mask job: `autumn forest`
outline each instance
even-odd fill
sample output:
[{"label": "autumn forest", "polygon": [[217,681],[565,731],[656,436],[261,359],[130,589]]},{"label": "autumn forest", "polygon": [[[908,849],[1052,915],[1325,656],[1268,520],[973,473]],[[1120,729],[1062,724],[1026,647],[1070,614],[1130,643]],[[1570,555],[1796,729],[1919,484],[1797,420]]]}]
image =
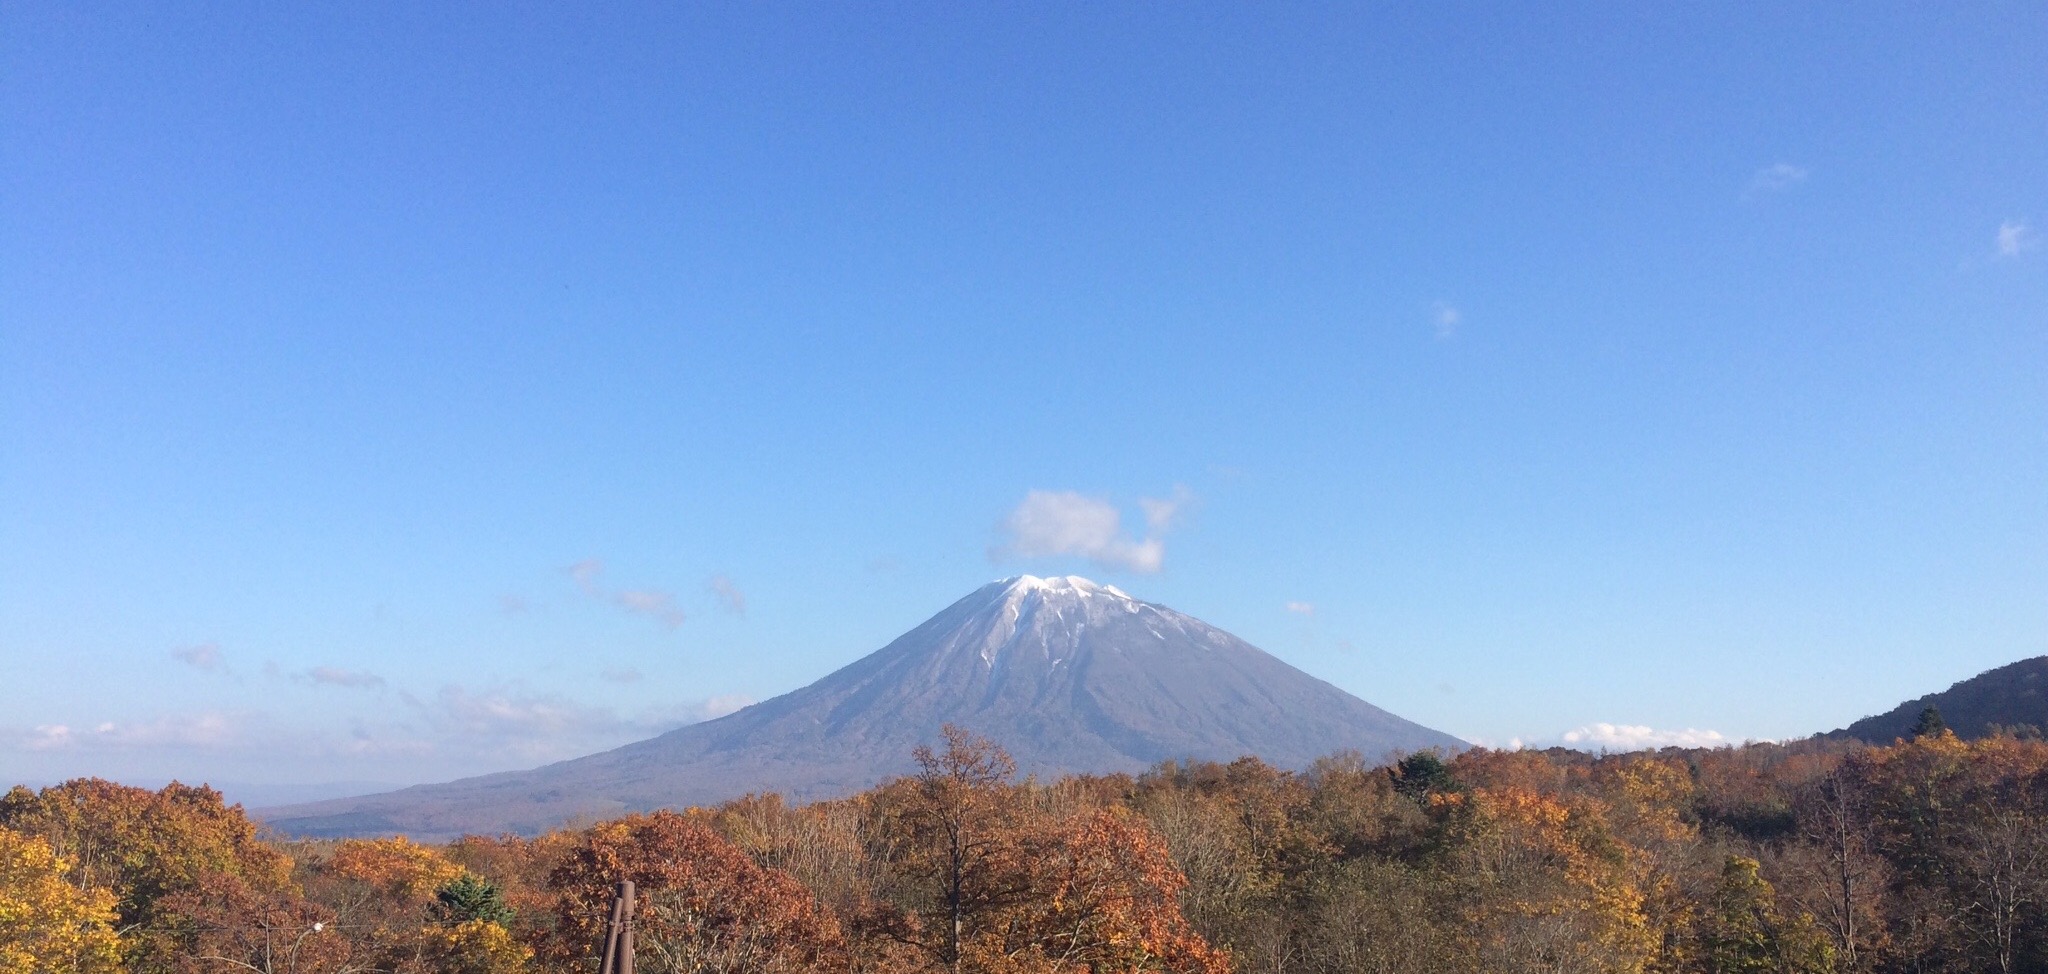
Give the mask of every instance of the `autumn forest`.
[{"label": "autumn forest", "polygon": [[1595,756],[1566,750],[1418,753],[1383,768],[1340,754],[1297,774],[1247,758],[1228,764],[1164,764],[1144,774],[1022,780],[998,745],[951,727],[938,747],[916,752],[916,773],[846,799],[793,807],[772,795],[570,826],[535,837],[475,836],[437,847],[401,838],[298,842],[271,835],[210,789],[175,785],[154,792],[92,779],[0,799],[0,973],[498,974],[595,971],[617,882],[635,883],[635,962],[647,974],[767,972],[1170,972],[1176,974],[1507,972],[1670,974],[2044,971],[2048,960],[2048,743],[2004,733],[1969,741],[1931,725],[1888,747],[1825,740]]}]

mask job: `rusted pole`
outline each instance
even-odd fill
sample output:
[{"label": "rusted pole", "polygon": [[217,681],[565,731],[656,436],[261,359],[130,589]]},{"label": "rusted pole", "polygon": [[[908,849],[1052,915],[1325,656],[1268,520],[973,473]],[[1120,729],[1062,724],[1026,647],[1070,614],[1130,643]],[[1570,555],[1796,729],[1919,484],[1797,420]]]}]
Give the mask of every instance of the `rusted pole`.
[{"label": "rusted pole", "polygon": [[621,900],[615,895],[606,929],[606,934],[602,950],[599,974],[613,974],[617,957],[622,927]]},{"label": "rusted pole", "polygon": [[634,885],[630,880],[620,882],[619,891],[620,912],[622,917],[620,949],[618,954],[619,962],[617,974],[634,974],[634,944],[633,931]]}]

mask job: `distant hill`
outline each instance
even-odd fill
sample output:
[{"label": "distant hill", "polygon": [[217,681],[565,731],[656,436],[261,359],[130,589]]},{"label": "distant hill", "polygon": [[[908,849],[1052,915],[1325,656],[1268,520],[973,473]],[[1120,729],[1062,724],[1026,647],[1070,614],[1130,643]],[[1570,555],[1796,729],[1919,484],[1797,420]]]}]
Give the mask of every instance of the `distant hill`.
[{"label": "distant hill", "polygon": [[1948,690],[1910,700],[1883,714],[1865,718],[1825,736],[1833,738],[1851,738],[1882,745],[1907,736],[1921,713],[1928,706],[1936,707],[1950,730],[1967,739],[1988,736],[1995,725],[2010,728],[2026,726],[2039,731],[2048,729],[2048,655],[2001,666],[1952,685]]},{"label": "distant hill", "polygon": [[910,771],[912,748],[935,740],[942,725],[955,723],[1005,746],[1026,774],[1135,772],[1167,759],[1230,760],[1250,753],[1282,767],[1302,767],[1328,753],[1353,749],[1373,758],[1428,748],[1461,749],[1464,742],[1388,713],[1197,619],[1077,577],[1043,579],[1025,576],[985,585],[887,646],[801,689],[719,718],[606,752],[537,769],[258,812],[269,825],[291,835],[330,836],[406,833],[418,838],[445,838],[465,833],[538,832],[572,820],[664,807],[714,803],[755,791],[776,791],[798,801],[845,795]]}]

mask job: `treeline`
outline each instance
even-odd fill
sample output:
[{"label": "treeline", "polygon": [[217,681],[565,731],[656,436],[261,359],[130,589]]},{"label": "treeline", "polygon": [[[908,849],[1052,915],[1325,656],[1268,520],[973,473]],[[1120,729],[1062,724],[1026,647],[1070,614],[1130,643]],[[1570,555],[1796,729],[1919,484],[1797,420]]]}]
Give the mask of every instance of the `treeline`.
[{"label": "treeline", "polygon": [[638,815],[533,837],[472,837],[434,848],[399,839],[304,842],[271,841],[214,791],[174,785],[156,793],[89,779],[0,798],[0,974],[261,972],[268,974],[593,972],[615,883],[636,882],[637,967],[648,974],[739,972],[1230,972],[1826,973],[2048,971],[2048,744],[2006,735],[1966,742],[1933,726],[1888,748],[1824,741],[1594,756],[1563,750],[1414,755],[1389,768],[1338,755],[1296,774],[1257,762],[1164,765],[1144,774],[1020,781],[998,747],[951,728],[940,750],[917,752],[918,773],[846,799],[798,807],[761,795],[706,809]]}]

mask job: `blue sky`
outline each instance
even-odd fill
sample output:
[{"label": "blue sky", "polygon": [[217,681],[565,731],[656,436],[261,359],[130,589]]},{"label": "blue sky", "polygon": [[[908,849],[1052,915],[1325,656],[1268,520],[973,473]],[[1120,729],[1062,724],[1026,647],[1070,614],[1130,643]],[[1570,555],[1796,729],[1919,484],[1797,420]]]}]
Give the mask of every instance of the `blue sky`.
[{"label": "blue sky", "polygon": [[1776,738],[1827,729],[2048,647],[2048,13],[2038,4],[1815,6],[1147,5],[124,5],[93,10],[31,1],[0,10],[0,650],[0,778],[206,778],[259,785],[418,781],[567,757],[794,688],[873,649],[994,576],[1081,573],[1206,619],[1400,715],[1485,743]]}]

